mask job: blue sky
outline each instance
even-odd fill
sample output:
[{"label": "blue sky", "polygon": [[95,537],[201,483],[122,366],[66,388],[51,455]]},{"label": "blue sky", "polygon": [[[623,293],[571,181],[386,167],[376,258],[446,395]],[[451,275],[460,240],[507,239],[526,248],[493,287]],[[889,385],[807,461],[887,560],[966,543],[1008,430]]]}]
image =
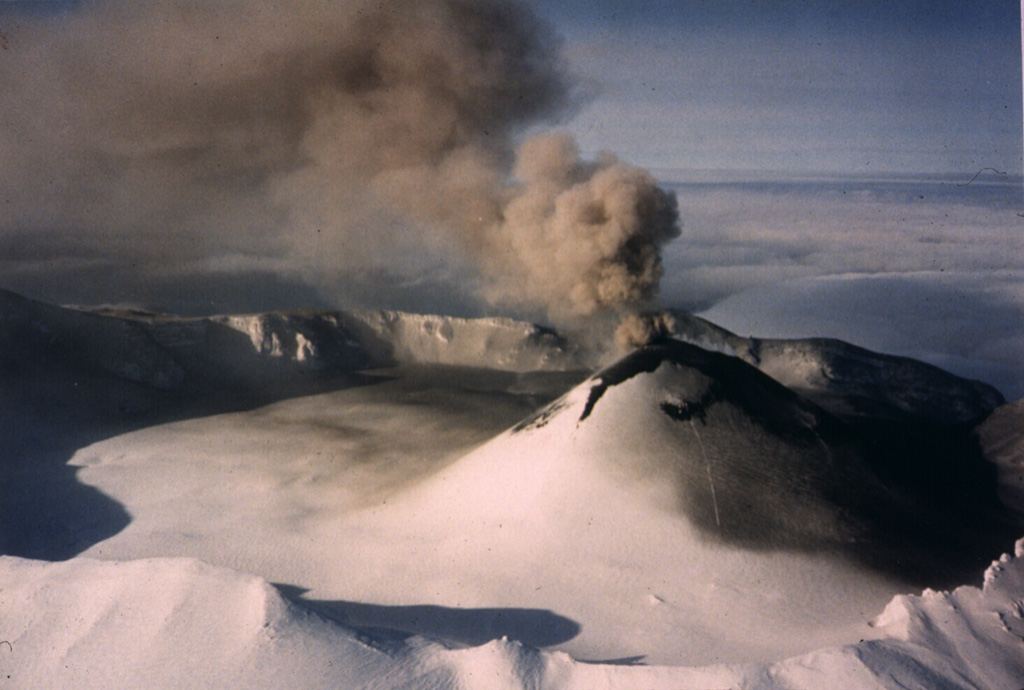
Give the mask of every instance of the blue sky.
[{"label": "blue sky", "polygon": [[[1023,169],[1020,5],[1012,0],[638,0],[526,0],[565,40],[564,51],[578,82],[583,105],[560,123],[577,136],[584,151],[612,150],[634,163],[658,169],[700,169],[859,174],[900,173],[972,174],[985,167],[1017,174]],[[0,0],[0,18],[72,11],[82,6],[81,0]]]},{"label": "blue sky", "polygon": [[987,167],[1015,173],[1022,169],[1021,51],[1019,6],[1013,2],[862,2],[657,0],[631,3],[608,0],[553,0],[535,5],[566,39],[565,52],[592,99],[567,124],[586,150],[608,149],[624,153],[632,162],[656,168],[699,168],[859,174],[896,173],[969,173]]}]

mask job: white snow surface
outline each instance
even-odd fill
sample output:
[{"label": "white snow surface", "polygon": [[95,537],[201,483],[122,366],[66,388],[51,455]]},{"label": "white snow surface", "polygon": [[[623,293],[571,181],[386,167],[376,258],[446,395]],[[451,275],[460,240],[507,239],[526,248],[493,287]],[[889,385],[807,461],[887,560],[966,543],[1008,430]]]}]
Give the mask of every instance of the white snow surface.
[{"label": "white snow surface", "polygon": [[0,609],[3,632],[0,648],[0,677],[6,688],[291,688],[556,689],[637,688],[736,688],[770,690],[841,688],[849,690],[971,688],[998,690],[1017,687],[1024,673],[1024,539],[1012,555],[1004,555],[987,570],[983,586],[896,597],[874,622],[882,636],[872,641],[816,651],[772,664],[724,665],[698,668],[580,663],[566,654],[539,651],[504,638],[471,648],[451,649],[415,636],[387,649],[350,629],[292,605],[264,580],[188,559],[151,559],[122,562],[78,558],[61,564],[0,557]]}]

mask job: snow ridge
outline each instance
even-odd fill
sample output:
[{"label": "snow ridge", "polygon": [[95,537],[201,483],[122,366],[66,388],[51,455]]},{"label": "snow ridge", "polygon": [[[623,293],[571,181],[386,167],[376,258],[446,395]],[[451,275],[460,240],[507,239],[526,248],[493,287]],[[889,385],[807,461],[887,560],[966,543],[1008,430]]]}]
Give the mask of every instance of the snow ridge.
[{"label": "snow ridge", "polygon": [[116,381],[125,381],[169,392],[184,392],[206,387],[245,389],[308,374],[327,376],[402,364],[438,364],[516,372],[572,370],[584,367],[578,352],[554,332],[534,324],[505,319],[465,319],[384,311],[301,311],[188,318],[130,310],[54,307],[0,291],[0,356],[5,362],[18,363],[21,369],[90,371],[103,373]]},{"label": "snow ridge", "polygon": [[932,365],[908,358],[877,353],[839,340],[823,338],[783,339],[744,338],[701,318],[683,312],[668,310],[671,337],[710,350],[738,356],[786,386],[798,392],[840,416],[872,416],[907,421],[954,423],[978,420],[1006,401],[998,391],[985,383],[961,378]]},{"label": "snow ridge", "polygon": [[[591,366],[582,349],[552,330],[531,323],[502,318],[468,319],[387,311],[302,311],[187,318],[129,310],[50,307],[0,290],[0,353],[14,360],[53,357],[100,369],[115,377],[165,390],[180,390],[216,372],[229,372],[239,384],[269,375],[305,372],[334,373],[405,363],[455,365],[517,372],[573,370]],[[779,340],[740,337],[698,317],[670,309],[671,337],[708,350],[735,355],[840,416],[857,415],[946,423],[976,420],[1005,402],[998,391],[982,383],[963,379],[930,365],[910,359],[879,354],[840,341],[825,339]]]}]

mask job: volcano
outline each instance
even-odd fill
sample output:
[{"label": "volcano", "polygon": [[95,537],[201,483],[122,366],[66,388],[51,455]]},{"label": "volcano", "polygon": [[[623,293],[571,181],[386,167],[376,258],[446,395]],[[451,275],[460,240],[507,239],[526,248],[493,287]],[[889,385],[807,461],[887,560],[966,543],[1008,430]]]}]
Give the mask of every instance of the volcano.
[{"label": "volcano", "polygon": [[[738,358],[671,338],[636,350],[497,437],[372,513],[411,544],[436,544],[418,563],[458,563],[458,578],[468,590],[477,585],[502,602],[519,595],[535,606],[554,606],[582,624],[582,634],[567,646],[573,653],[630,656],[671,648],[673,657],[690,661],[741,660],[791,653],[812,640],[851,641],[871,635],[862,612],[904,588],[948,586],[975,576],[1002,549],[1011,549],[1021,523],[998,502],[995,468],[984,460],[968,426],[932,424],[928,429],[942,437],[925,443],[919,425],[901,425],[908,437],[899,447],[880,442],[877,422],[843,420]],[[616,600],[593,596],[590,580],[623,584]],[[592,629],[631,630],[628,642],[612,644]],[[524,590],[557,591],[557,601]],[[842,582],[844,601],[833,598],[835,583]],[[555,561],[575,564],[566,570],[549,567]],[[398,567],[387,559],[382,572]],[[784,625],[784,640],[772,633]]]},{"label": "volcano", "polygon": [[[486,666],[515,687],[587,687],[596,682],[649,687],[776,687],[756,679],[782,674],[800,688],[856,677],[853,687],[876,687],[880,678],[911,678],[924,666],[939,678],[1006,679],[1022,667],[1013,604],[1021,595],[1019,561],[999,554],[1020,552],[1019,502],[1019,404],[1005,405],[995,390],[920,363],[829,340],[767,341],[742,337],[677,313],[675,330],[590,375],[580,374],[582,348],[549,329],[502,319],[458,319],[387,312],[300,312],[184,318],[136,311],[55,307],[3,295],[4,511],[0,580],[13,595],[0,601],[21,679],[77,679],[76,662],[137,679],[175,664],[174,639],[187,641],[189,677],[209,677],[216,659],[264,660],[246,679],[293,677],[295,664],[274,661],[285,647],[328,675],[331,649],[352,683],[474,687]],[[984,587],[961,587],[947,599],[933,591],[978,581],[985,571]],[[117,660],[88,640],[109,641]],[[238,616],[249,601],[264,611]],[[293,641],[282,647],[269,628]],[[140,605],[164,601],[149,614]]]}]

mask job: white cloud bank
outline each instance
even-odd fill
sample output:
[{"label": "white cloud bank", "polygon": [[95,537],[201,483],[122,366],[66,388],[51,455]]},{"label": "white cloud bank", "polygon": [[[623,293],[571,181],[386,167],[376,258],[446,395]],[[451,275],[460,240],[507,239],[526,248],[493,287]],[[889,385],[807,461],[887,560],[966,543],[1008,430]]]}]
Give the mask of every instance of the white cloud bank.
[{"label": "white cloud bank", "polygon": [[693,184],[677,186],[686,232],[666,256],[667,277],[662,291],[667,304],[704,311],[706,318],[745,335],[772,337],[835,336],[877,350],[923,358],[958,373],[993,383],[1012,399],[1024,394],[1024,220],[1020,216],[1022,187],[1014,180],[1005,181],[989,173],[986,181],[917,180],[804,182],[800,183]]}]

